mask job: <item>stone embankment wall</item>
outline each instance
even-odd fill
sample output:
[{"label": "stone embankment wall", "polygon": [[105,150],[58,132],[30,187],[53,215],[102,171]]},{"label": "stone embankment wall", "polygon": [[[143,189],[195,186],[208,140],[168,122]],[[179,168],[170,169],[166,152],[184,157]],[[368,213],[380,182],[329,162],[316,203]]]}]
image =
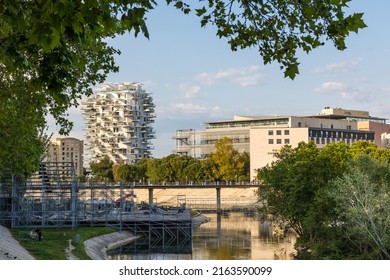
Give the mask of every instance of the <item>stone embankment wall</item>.
[{"label": "stone embankment wall", "polygon": [[[185,201],[190,208],[192,203],[201,204],[216,204],[216,189],[211,188],[181,189],[175,189],[172,188],[168,189],[154,189],[153,196],[157,204],[166,205],[177,206],[179,201],[187,200]],[[221,197],[222,207],[227,206],[227,204],[240,204],[241,201],[244,204],[251,201],[256,202],[256,186],[251,188],[221,188]],[[148,190],[140,189],[136,189],[135,193],[137,197],[136,200],[137,203],[145,202],[149,202],[149,195]]]}]

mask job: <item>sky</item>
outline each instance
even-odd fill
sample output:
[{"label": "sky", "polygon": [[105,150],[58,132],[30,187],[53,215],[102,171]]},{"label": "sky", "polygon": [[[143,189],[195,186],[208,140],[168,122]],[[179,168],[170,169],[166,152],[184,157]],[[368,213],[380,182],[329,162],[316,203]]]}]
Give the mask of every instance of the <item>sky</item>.
[{"label": "sky", "polygon": [[[276,63],[264,66],[256,48],[232,52],[226,40],[218,38],[212,25],[202,29],[196,15],[185,15],[171,6],[167,7],[163,0],[156,9],[148,14],[147,22],[150,35],[149,40],[139,35],[136,39],[130,34],[108,40],[110,44],[121,51],[121,55],[115,58],[120,72],[108,75],[106,82],[141,82],[145,90],[152,93],[156,107],[156,120],[154,126],[157,138],[152,141],[155,148],[151,154],[158,159],[174,152],[176,143],[173,137],[177,129],[204,129],[203,123],[208,121],[233,119],[235,115],[244,116],[308,115],[320,113],[325,106],[369,111],[371,116],[386,118],[390,119],[390,38],[389,34],[390,20],[390,0],[351,0],[349,11],[353,12],[364,12],[364,20],[368,26],[357,34],[352,33],[346,41],[347,49],[339,52],[330,42],[308,54],[302,53],[298,57],[300,64],[300,73],[294,80],[286,79]],[[69,136],[85,139],[84,119],[78,107],[69,110],[69,118],[76,124]],[[49,130],[53,132],[55,138],[57,127],[49,119]]]}]

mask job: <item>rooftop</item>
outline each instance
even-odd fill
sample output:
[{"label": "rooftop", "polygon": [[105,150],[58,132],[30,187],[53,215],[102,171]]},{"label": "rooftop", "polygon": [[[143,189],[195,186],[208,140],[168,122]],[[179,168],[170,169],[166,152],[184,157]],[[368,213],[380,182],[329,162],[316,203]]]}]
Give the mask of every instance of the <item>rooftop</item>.
[{"label": "rooftop", "polygon": [[[290,116],[233,116],[235,117],[231,120],[208,121],[203,123],[206,128],[231,127],[242,127],[262,125],[269,123],[272,124],[278,124],[287,123]],[[386,123],[387,118],[371,117],[368,111],[352,110],[348,109],[336,108],[324,107],[320,113],[315,115],[299,116],[302,117],[313,118],[336,119],[341,119],[361,121],[371,121],[375,122]]]}]

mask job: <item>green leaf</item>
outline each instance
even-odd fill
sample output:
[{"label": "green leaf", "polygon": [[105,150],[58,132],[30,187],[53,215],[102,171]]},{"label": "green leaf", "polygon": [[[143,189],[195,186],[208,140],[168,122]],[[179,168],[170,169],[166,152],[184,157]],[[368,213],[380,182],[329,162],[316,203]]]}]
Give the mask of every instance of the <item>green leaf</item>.
[{"label": "green leaf", "polygon": [[294,64],[289,64],[286,68],[284,74],[284,76],[289,78],[293,80],[296,76],[298,73],[299,75],[298,63],[292,63]]},{"label": "green leaf", "polygon": [[201,9],[195,9],[196,13],[196,15],[200,17],[201,16],[207,12],[206,8],[204,7]]},{"label": "green leaf", "polygon": [[173,5],[178,9],[182,9],[184,4],[183,3],[182,1],[178,1]]}]

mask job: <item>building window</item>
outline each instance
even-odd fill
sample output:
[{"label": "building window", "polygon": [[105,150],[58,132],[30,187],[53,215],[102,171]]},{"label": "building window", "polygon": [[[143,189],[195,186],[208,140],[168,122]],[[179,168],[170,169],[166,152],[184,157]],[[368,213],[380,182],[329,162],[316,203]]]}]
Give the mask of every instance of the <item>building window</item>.
[{"label": "building window", "polygon": [[298,122],[298,127],[301,127],[301,122]]},{"label": "building window", "polygon": [[274,144],[274,140],[273,139],[269,139],[268,142],[270,144]]},{"label": "building window", "polygon": [[276,133],[276,135],[281,135],[281,130],[277,130]]},{"label": "building window", "polygon": [[290,144],[290,139],[286,138],[288,139],[284,139],[284,144]]},{"label": "building window", "polygon": [[289,130],[284,130],[284,135],[289,135]]},{"label": "building window", "polygon": [[282,144],[282,139],[277,139],[276,142],[278,144]]},{"label": "building window", "polygon": [[268,130],[268,135],[273,135],[273,130]]}]

